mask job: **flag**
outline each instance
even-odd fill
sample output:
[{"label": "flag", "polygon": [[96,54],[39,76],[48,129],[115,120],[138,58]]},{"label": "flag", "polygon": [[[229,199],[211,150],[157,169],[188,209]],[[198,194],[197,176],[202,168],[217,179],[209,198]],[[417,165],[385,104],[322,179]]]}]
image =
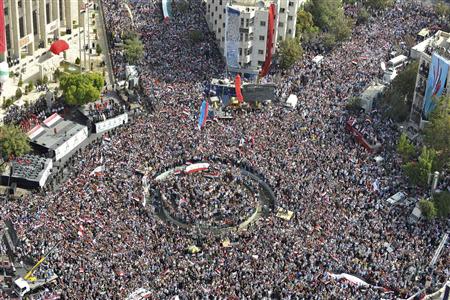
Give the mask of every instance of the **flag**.
[{"label": "flag", "polygon": [[200,129],[205,125],[207,117],[208,117],[208,109],[209,105],[207,101],[204,100],[202,103],[200,110],[200,114],[198,122],[198,129]]},{"label": "flag", "polygon": [[0,1],[0,54],[3,54],[5,51],[6,53],[6,38],[5,27],[4,8],[4,1]]}]

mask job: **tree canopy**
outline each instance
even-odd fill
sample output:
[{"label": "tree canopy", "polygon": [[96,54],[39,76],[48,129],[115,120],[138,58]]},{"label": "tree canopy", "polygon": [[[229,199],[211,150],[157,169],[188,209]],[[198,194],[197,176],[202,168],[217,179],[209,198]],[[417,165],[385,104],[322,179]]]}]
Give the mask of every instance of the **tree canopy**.
[{"label": "tree canopy", "polygon": [[384,108],[384,115],[398,122],[405,121],[409,116],[415,85],[418,67],[418,62],[416,61],[411,63],[401,72],[396,76],[385,93],[380,105]]},{"label": "tree canopy", "polygon": [[368,7],[376,10],[385,9],[393,5],[394,1],[392,0],[363,0],[363,4]]},{"label": "tree canopy", "polygon": [[303,53],[303,50],[298,39],[294,38],[288,38],[286,39],[280,43],[280,48],[279,46],[278,52],[280,60],[280,67],[286,69],[292,67],[301,57]]},{"label": "tree canopy", "polygon": [[66,103],[72,105],[81,105],[98,100],[100,96],[100,93],[104,85],[104,80],[103,76],[99,73],[87,73],[85,74],[67,74],[62,77],[60,81],[60,88],[63,92],[63,96]]},{"label": "tree canopy", "polygon": [[321,0],[311,0],[305,4],[305,11],[311,14],[314,24],[320,28],[326,34],[324,37],[326,45],[333,46],[335,42],[339,42],[348,38],[351,34],[352,22],[351,18],[345,17],[342,0],[329,0],[325,1]]},{"label": "tree canopy", "polygon": [[450,165],[450,95],[441,97],[435,110],[431,113],[430,120],[429,124],[425,127],[424,134],[424,141],[427,146],[435,149],[437,154],[440,166]]},{"label": "tree canopy", "polygon": [[7,160],[10,156],[18,157],[30,152],[31,148],[29,144],[29,140],[27,135],[22,131],[20,127],[12,125],[6,125],[0,127],[0,136],[1,154],[4,160]]},{"label": "tree canopy", "polygon": [[144,47],[140,39],[136,36],[132,36],[124,40],[124,52],[126,60],[131,64],[133,64],[140,60],[143,56],[144,52]]}]

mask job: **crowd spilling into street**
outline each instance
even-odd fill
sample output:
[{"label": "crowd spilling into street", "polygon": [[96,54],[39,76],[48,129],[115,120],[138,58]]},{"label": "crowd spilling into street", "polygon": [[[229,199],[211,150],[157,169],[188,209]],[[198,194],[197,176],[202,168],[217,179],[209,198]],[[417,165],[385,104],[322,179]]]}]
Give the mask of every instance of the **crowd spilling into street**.
[{"label": "crowd spilling into street", "polygon": [[[414,197],[417,191],[408,187],[401,169],[401,162],[394,150],[398,135],[395,124],[374,112],[365,126],[376,128],[376,139],[384,146],[379,155],[385,160],[378,162],[343,129],[350,114],[344,109],[348,99],[360,93],[373,79],[381,76],[380,62],[386,61],[394,45],[401,45],[407,35],[415,36],[420,29],[436,22],[437,18],[430,9],[413,2],[401,4],[354,28],[352,38],[326,54],[320,66],[311,61],[319,52],[308,48],[303,58],[290,72],[282,73],[275,70],[264,80],[278,82],[277,94],[281,103],[292,93],[299,97],[297,109],[290,110],[276,103],[260,110],[240,110],[235,112],[232,119],[209,122],[200,131],[197,127],[198,110],[203,99],[204,81],[225,76],[224,65],[205,20],[203,0],[191,0],[186,11],[174,5],[172,18],[163,22],[160,2],[155,0],[130,4],[134,22],[118,0],[102,0],[107,29],[114,36],[133,30],[138,32],[144,44],[145,54],[138,67],[145,93],[156,97],[153,113],[135,118],[115,133],[91,144],[74,156],[69,179],[55,191],[38,192],[17,202],[12,201],[0,207],[0,218],[11,218],[22,242],[19,248],[19,258],[30,256],[36,261],[58,242],[56,249],[47,259],[51,268],[60,276],[56,284],[64,299],[123,299],[139,287],[150,291],[152,299],[211,299],[270,299],[404,299],[422,289],[434,290],[449,278],[450,250],[447,246],[434,267],[429,268],[430,260],[448,226],[443,220],[423,221],[413,225],[405,222],[413,207],[391,206],[385,199],[401,190]],[[223,236],[185,231],[154,216],[148,203],[144,206],[142,179],[137,170],[145,168],[151,177],[175,162],[211,156],[238,161],[253,168],[262,174],[275,195],[277,206],[295,213],[290,221],[279,218],[273,213],[263,217],[242,232],[230,232]],[[173,213],[192,221],[205,220],[194,209],[209,204],[206,214],[214,211],[214,195],[232,193],[220,207],[231,206],[239,194],[238,188],[223,190],[227,182],[198,188],[199,174],[189,178],[175,177],[162,190],[165,197],[171,198],[169,187],[175,185],[184,200],[201,200],[190,213],[182,205],[172,205]],[[115,76],[125,70],[125,61],[119,48],[112,48]],[[369,284],[362,286],[333,278],[330,274],[346,273],[359,277]],[[200,44],[194,44],[187,38],[191,30],[199,30],[204,37]],[[438,189],[447,188],[450,179],[448,174],[442,174]],[[202,252],[195,254],[186,253],[186,247],[196,245]],[[231,246],[223,247],[222,238],[229,238]],[[200,194],[212,188],[209,198]],[[101,165],[101,171],[92,172]]]}]

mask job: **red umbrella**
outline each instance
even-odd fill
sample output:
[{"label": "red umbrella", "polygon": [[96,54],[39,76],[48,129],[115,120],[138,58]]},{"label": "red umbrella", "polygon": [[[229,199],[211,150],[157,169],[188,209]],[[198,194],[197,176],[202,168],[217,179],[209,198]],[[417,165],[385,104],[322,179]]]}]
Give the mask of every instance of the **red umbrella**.
[{"label": "red umbrella", "polygon": [[67,42],[63,40],[58,40],[51,44],[50,51],[54,54],[59,55],[60,53],[69,49],[69,46]]}]

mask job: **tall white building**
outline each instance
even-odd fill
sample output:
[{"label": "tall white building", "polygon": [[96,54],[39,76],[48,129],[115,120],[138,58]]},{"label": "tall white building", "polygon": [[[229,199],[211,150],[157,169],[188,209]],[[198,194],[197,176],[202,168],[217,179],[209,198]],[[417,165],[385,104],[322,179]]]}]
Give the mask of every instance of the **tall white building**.
[{"label": "tall white building", "polygon": [[272,3],[275,4],[275,15],[272,52],[276,52],[277,42],[289,37],[295,37],[296,22],[298,9],[306,0],[245,0],[206,0],[206,17],[210,30],[214,33],[221,52],[225,54],[225,38],[228,7],[238,12],[239,24],[232,24],[239,27],[239,45],[238,49],[239,57],[238,61],[240,70],[256,73],[264,63],[266,56],[268,32],[268,26],[269,8]]},{"label": "tall white building", "polygon": [[3,0],[4,9],[6,44],[6,53],[0,53],[0,55],[5,55],[9,62],[10,60],[19,61],[26,57],[34,54],[35,50],[42,48],[47,48],[53,39],[57,38],[62,34],[70,33],[73,29],[75,25],[79,25],[78,21],[80,6],[85,1],[79,0]]}]

